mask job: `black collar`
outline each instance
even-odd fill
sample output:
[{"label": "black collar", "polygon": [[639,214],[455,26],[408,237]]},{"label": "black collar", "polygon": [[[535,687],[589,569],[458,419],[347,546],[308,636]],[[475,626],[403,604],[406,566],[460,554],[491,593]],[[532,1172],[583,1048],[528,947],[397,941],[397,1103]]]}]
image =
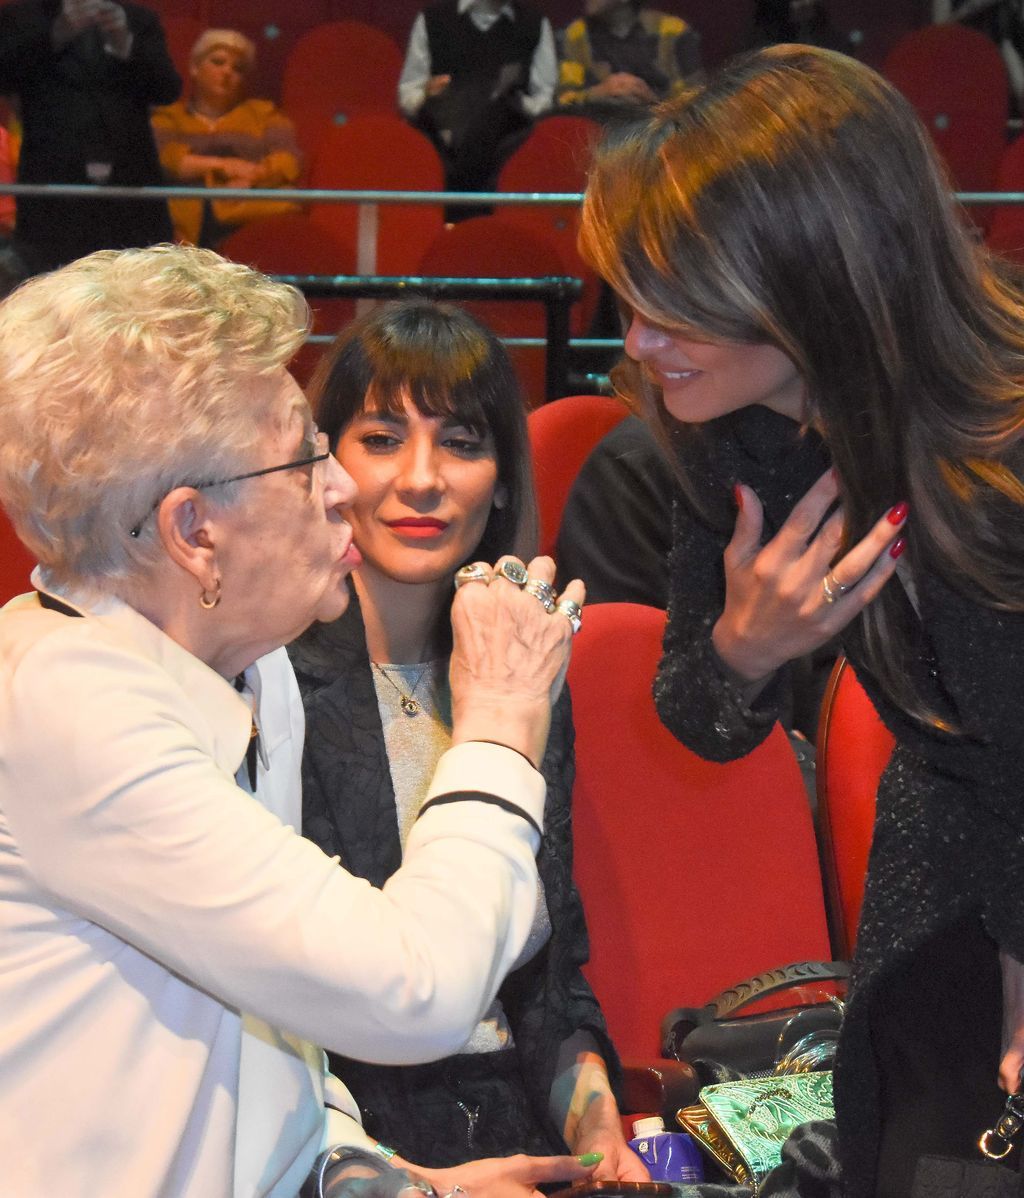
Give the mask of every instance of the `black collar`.
[{"label": "black collar", "polygon": [[56,611],[71,617],[81,617],[82,613],[69,605],[51,595],[41,591],[37,592],[39,600],[41,606],[50,610]]}]

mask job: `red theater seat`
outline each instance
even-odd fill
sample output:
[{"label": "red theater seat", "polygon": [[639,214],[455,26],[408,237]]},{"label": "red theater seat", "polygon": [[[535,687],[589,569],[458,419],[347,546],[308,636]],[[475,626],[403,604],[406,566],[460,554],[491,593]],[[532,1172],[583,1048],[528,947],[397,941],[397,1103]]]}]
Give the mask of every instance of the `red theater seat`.
[{"label": "red theater seat", "polygon": [[811,810],[800,772],[784,731],[777,725],[764,743],[745,758],[723,765],[703,761],[674,739],[658,720],[651,692],[665,625],[665,612],[631,603],[588,606],[574,646],[569,672],[576,729],[577,776],[573,796],[575,875],[587,913],[592,948],[587,974],[601,1002],[613,1040],[627,1057],[652,1058],[660,1052],[660,1020],[677,1005],[701,1006],[725,987],[769,969],[804,960],[829,961],[831,953]]},{"label": "red theater seat", "polygon": [[308,163],[315,161],[319,141],[332,125],[343,124],[357,114],[369,111],[391,112],[395,108],[397,84],[404,58],[396,42],[385,32],[359,20],[328,21],[309,30],[294,43],[284,63],[281,94],[283,109],[295,123],[299,141]]},{"label": "red theater seat", "polygon": [[[541,237],[501,216],[480,216],[465,220],[441,231],[420,260],[420,273],[433,276],[471,278],[499,278],[559,276],[570,274],[554,246]],[[546,333],[545,305],[535,300],[473,300],[463,305],[502,337],[543,337]],[[536,406],[545,400],[545,352],[543,348],[511,347],[510,352],[530,407]]]},{"label": "red theater seat", "polygon": [[[1001,55],[995,45],[981,33],[956,23],[925,26],[905,34],[886,56],[882,72],[910,100],[946,162],[955,188],[968,191],[988,191],[994,188],[998,165],[1006,143],[1006,124],[1009,100],[1009,81]],[[979,227],[985,228],[991,216],[990,210],[973,207],[968,211]]]},{"label": "red theater seat", "polygon": [[[363,113],[342,125],[327,129],[310,172],[310,185],[315,188],[342,190],[436,191],[443,190],[443,170],[437,153],[431,141],[393,113]],[[348,248],[359,267],[359,273],[390,275],[412,274],[418,270],[420,258],[443,228],[440,205],[404,204],[355,205],[322,203],[311,205],[310,218]]]},{"label": "red theater seat", "polygon": [[[354,256],[327,231],[314,224],[307,216],[295,214],[275,217],[245,225],[227,238],[219,249],[224,256],[271,274],[310,274],[325,275],[354,273]],[[314,299],[309,302],[314,314],[314,334],[333,334],[352,319],[355,313],[355,301],[348,299]],[[323,351],[321,346],[310,344],[300,349],[290,366],[302,386],[307,383]]]},{"label": "red theater seat", "polygon": [[819,834],[826,885],[832,919],[835,955],[848,959],[854,948],[872,838],[876,790],[891,755],[895,739],[882,722],[846,658],[840,658],[833,670],[822,705],[817,741],[817,781]]},{"label": "red theater seat", "polygon": [[5,603],[15,596],[31,590],[30,575],[36,563],[32,556],[18,538],[5,511],[0,506],[0,604]]},{"label": "red theater seat", "polygon": [[528,425],[540,528],[539,553],[553,555],[565,504],[574,481],[587,457],[598,441],[627,415],[628,410],[622,401],[613,397],[594,395],[568,396],[546,404],[528,413]]},{"label": "red theater seat", "polygon": [[204,29],[203,23],[194,16],[176,15],[162,17],[161,22],[170,56],[182,80],[184,91],[188,91],[190,79],[189,56],[192,47]]},{"label": "red theater seat", "polygon": [[[505,163],[499,177],[498,190],[509,192],[552,192],[581,193],[585,188],[587,171],[593,146],[600,134],[600,128],[594,121],[578,116],[560,115],[541,119],[535,123],[528,138]],[[500,210],[504,217],[554,245],[568,272],[581,278],[584,283],[584,293],[580,303],[574,306],[573,331],[579,335],[588,328],[596,306],[599,286],[597,277],[584,262],[577,249],[580,209],[578,204],[558,205],[508,205]]]},{"label": "red theater seat", "polygon": [[[1004,204],[994,207],[985,241],[992,250],[1024,265],[1024,204]],[[1014,192],[1024,191],[1024,137],[1020,137],[1004,151],[996,177],[996,190]]]}]

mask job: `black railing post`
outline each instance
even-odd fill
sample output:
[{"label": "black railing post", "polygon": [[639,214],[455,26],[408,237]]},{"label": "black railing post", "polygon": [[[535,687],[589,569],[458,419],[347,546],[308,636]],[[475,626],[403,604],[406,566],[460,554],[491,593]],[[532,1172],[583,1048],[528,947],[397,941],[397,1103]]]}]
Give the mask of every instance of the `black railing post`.
[{"label": "black railing post", "polygon": [[566,395],[570,356],[570,306],[576,297],[560,289],[547,295],[544,300],[547,320],[546,333],[545,386],[546,402]]},{"label": "black railing post", "polygon": [[539,302],[545,305],[547,320],[545,376],[545,401],[564,395],[567,386],[569,359],[569,306],[578,299],[582,291],[582,281],[570,276],[547,276],[536,278],[475,278],[424,276],[274,275],[277,280],[295,287],[309,298],[335,298],[340,297],[391,299],[412,296],[457,300],[512,300],[522,302]]}]

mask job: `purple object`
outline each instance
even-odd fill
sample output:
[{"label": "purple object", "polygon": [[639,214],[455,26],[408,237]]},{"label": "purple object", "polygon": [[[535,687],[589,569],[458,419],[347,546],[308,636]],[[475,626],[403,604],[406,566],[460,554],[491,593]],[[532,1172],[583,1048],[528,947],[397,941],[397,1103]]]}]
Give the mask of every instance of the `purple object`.
[{"label": "purple object", "polygon": [[684,1183],[698,1183],[704,1180],[703,1160],[700,1150],[689,1135],[681,1132],[669,1132],[665,1130],[663,1121],[659,1116],[634,1121],[634,1138],[628,1141],[629,1146],[646,1164],[652,1181],[660,1181]]}]

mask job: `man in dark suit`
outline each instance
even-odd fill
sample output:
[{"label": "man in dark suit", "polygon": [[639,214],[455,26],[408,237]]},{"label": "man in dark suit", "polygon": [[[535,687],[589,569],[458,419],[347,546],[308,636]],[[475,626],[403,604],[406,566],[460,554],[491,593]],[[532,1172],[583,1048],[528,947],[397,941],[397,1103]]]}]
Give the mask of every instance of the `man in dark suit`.
[{"label": "man in dark suit", "polygon": [[[143,7],[106,0],[18,0],[0,8],[0,92],[18,97],[23,125],[23,141],[17,180],[24,183],[108,183],[112,185],[141,186],[161,183],[162,176],[149,122],[149,107],[176,100],[182,83],[170,59],[157,16]],[[18,198],[15,245],[31,270],[49,270],[99,248],[122,248],[172,239],[172,231],[166,203],[143,200],[69,199],[29,196]]]}]

